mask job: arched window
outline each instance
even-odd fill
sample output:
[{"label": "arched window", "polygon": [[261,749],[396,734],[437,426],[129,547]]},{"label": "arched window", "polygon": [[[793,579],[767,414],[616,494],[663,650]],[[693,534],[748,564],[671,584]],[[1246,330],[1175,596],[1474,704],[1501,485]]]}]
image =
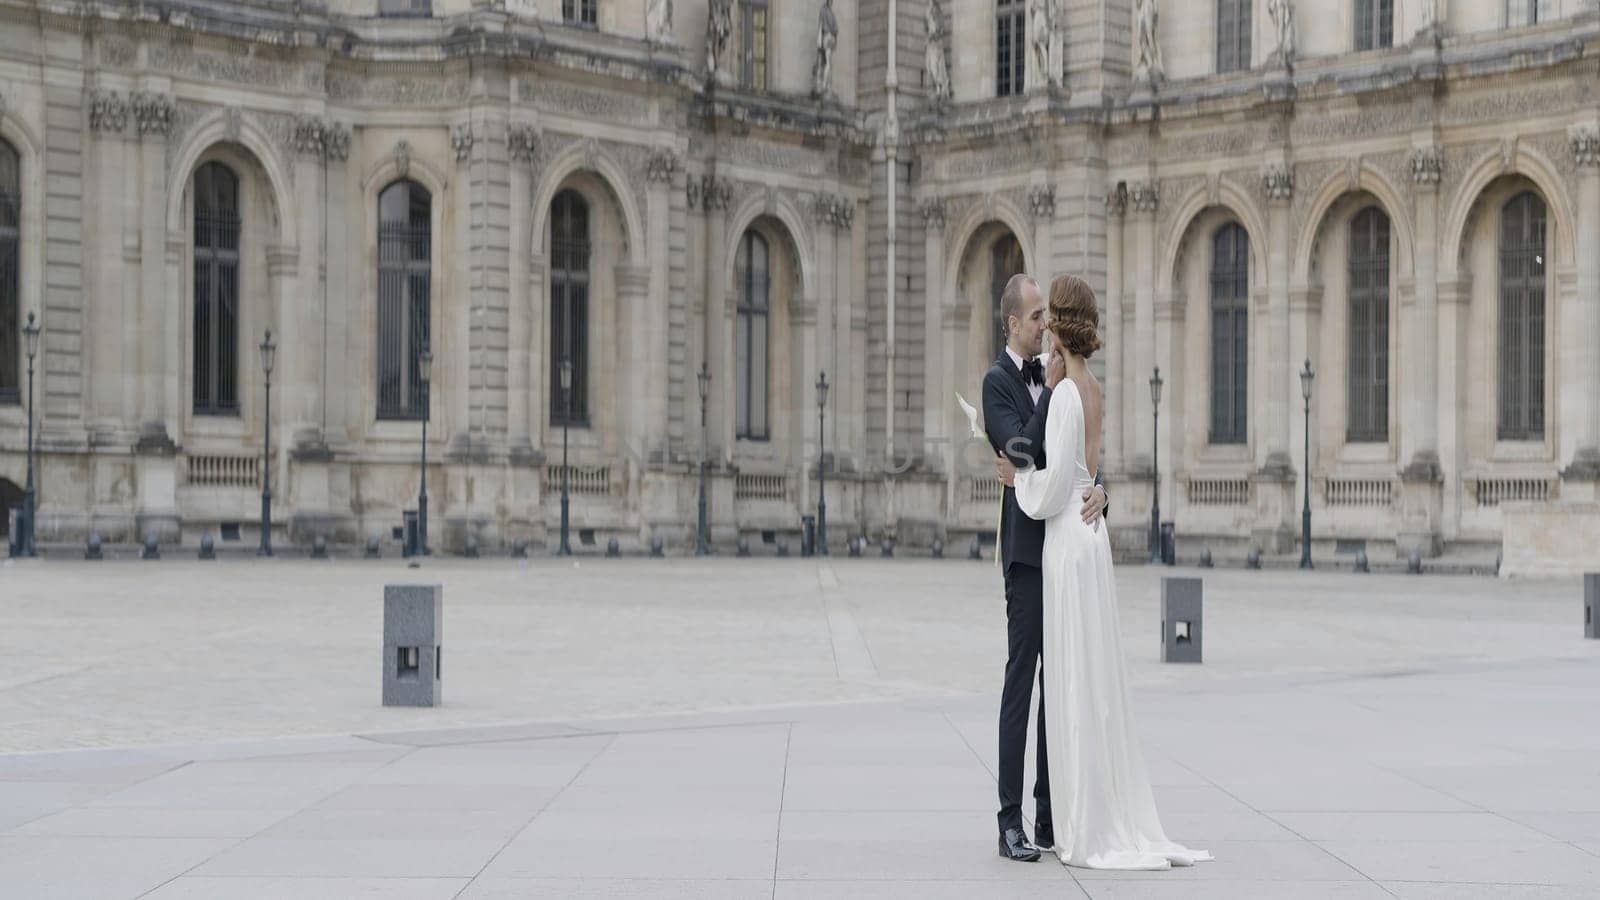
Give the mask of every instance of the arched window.
[{"label": "arched window", "polygon": [[1361,51],[1391,47],[1393,43],[1393,12],[1394,0],[1355,0],[1355,49]]},{"label": "arched window", "polygon": [[429,346],[431,314],[431,194],[417,183],[402,179],[386,187],[379,198],[378,327],[378,418],[383,419],[421,419],[427,415],[427,389],[419,368],[421,353]]},{"label": "arched window", "polygon": [[1355,215],[1350,224],[1348,266],[1348,347],[1349,357],[1347,442],[1383,442],[1388,440],[1388,363],[1390,295],[1389,288],[1389,269],[1390,220],[1378,207],[1370,207]]},{"label": "arched window", "polygon": [[1024,0],[998,0],[996,8],[996,83],[998,96],[1020,95],[1024,91],[1025,79],[1026,44],[1025,33],[1026,5]]},{"label": "arched window", "polygon": [[1249,69],[1251,64],[1252,16],[1252,0],[1217,0],[1216,51],[1216,71],[1222,73]]},{"label": "arched window", "polygon": [[7,142],[0,140],[0,403],[15,404],[20,402],[21,359],[19,318],[20,308],[19,263],[20,257],[20,158],[16,150]]},{"label": "arched window", "polygon": [[1004,289],[1011,277],[1023,271],[1023,259],[1020,244],[1014,235],[1007,233],[992,246],[992,282],[991,286],[992,312],[993,358],[998,359],[1003,352],[1007,342],[1007,331],[1001,301]]},{"label": "arched window", "polygon": [[1228,223],[1215,233],[1212,243],[1212,265],[1210,281],[1212,366],[1210,439],[1213,444],[1243,444],[1247,438],[1248,371],[1248,273],[1249,251],[1247,233],[1238,223]]},{"label": "arched window", "polygon": [[[586,427],[589,423],[587,362],[591,248],[588,204],[578,191],[568,189],[560,192],[553,201],[551,219],[551,339],[550,366],[552,391],[551,424]],[[572,370],[570,392],[562,392],[561,365],[563,359],[571,359]]]},{"label": "arched window", "polygon": [[195,414],[225,415],[238,413],[238,391],[239,263],[241,246],[238,179],[231,169],[219,162],[207,162],[198,168],[193,178],[194,227],[193,336],[193,409]]},{"label": "arched window", "polygon": [[770,258],[768,243],[757,231],[747,230],[741,239],[736,262],[737,317],[735,334],[736,414],[736,437],[755,440],[769,439],[768,391]]},{"label": "arched window", "polygon": [[1522,192],[1502,207],[1499,240],[1499,370],[1498,437],[1503,440],[1541,440],[1544,435],[1545,325],[1545,244],[1546,206],[1534,192]]}]

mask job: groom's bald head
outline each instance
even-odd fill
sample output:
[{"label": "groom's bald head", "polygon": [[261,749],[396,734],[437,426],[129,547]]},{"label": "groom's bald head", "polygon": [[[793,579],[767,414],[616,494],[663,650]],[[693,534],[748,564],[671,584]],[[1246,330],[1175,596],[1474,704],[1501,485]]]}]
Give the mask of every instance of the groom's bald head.
[{"label": "groom's bald head", "polygon": [[1037,282],[1030,276],[1020,273],[1008,279],[1001,296],[1001,312],[1006,331],[1007,344],[1020,355],[1026,357],[1034,356],[1041,352],[1044,320],[1044,301]]}]

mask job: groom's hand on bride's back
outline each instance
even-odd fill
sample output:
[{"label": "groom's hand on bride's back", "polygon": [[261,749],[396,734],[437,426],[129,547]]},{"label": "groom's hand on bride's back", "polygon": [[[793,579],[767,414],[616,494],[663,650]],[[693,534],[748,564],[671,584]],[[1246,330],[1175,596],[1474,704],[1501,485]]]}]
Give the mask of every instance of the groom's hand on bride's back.
[{"label": "groom's hand on bride's back", "polygon": [[1108,503],[1108,495],[1102,485],[1096,484],[1083,492],[1084,504],[1082,510],[1082,517],[1085,524],[1095,525],[1101,520]]}]

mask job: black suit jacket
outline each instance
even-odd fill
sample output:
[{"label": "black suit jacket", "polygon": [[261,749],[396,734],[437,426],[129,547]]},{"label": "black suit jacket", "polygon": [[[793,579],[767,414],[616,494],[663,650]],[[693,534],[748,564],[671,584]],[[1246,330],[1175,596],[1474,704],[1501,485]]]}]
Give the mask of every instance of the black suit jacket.
[{"label": "black suit jacket", "polygon": [[[1033,402],[1027,384],[1008,354],[1004,350],[986,374],[983,383],[983,405],[985,429],[989,440],[997,453],[1006,453],[1019,469],[1029,467],[1046,468],[1045,432],[1051,389],[1043,388],[1037,405]],[[1041,568],[1045,523],[1031,518],[1020,510],[1013,487],[1004,487],[1000,534],[1002,572],[1008,570],[1013,562]],[[1096,484],[1101,482],[1096,472]]]}]

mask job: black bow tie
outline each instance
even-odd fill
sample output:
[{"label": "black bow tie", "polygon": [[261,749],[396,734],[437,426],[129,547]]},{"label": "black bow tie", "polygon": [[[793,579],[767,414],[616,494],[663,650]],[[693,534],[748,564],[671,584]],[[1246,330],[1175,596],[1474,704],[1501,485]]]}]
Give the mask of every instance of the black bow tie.
[{"label": "black bow tie", "polygon": [[1042,362],[1035,357],[1024,361],[1021,368],[1022,377],[1026,383],[1035,385],[1044,386],[1044,368]]}]

